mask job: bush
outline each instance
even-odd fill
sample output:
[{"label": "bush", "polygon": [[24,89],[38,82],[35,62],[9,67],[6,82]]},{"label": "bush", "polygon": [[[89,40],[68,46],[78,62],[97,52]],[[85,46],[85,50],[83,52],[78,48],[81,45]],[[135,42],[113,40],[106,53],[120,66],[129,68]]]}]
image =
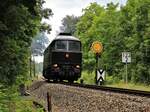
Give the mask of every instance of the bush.
[{"label": "bush", "polygon": [[23,97],[19,96],[19,93],[17,91],[18,87],[17,86],[13,86],[9,88],[7,87],[1,86],[0,84],[0,89],[1,87],[0,92],[0,112],[43,112],[43,109],[41,108],[36,108],[33,104],[32,100],[25,98],[27,97]]},{"label": "bush", "polygon": [[95,79],[94,81],[95,77],[95,72],[83,71],[81,77],[78,81],[79,83],[81,79],[83,79],[83,83],[88,84],[95,84]]}]

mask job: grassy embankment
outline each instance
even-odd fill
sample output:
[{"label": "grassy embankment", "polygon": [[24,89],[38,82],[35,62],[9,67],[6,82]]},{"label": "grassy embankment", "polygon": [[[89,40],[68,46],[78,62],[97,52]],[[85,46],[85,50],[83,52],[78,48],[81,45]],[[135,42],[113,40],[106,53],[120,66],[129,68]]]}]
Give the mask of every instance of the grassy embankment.
[{"label": "grassy embankment", "polygon": [[[11,88],[7,88],[2,85],[0,85],[1,89],[0,90],[0,112],[43,112],[43,108],[35,106],[33,103],[32,98],[24,96],[20,96],[20,95],[19,91],[18,86],[12,86]],[[26,82],[29,84],[31,84],[31,81]]]},{"label": "grassy embankment", "polygon": [[[105,85],[108,86],[122,88],[133,89],[146,91],[150,91],[150,86],[142,84],[135,84],[131,82],[129,82],[126,84],[123,80],[119,80],[116,78],[112,78],[114,77],[108,76],[106,74],[106,80]],[[96,84],[94,82],[95,72],[93,72],[83,71],[82,74],[81,80],[82,78],[84,81],[84,83],[89,84]],[[79,79],[78,82],[81,82],[79,80],[81,79]]]}]

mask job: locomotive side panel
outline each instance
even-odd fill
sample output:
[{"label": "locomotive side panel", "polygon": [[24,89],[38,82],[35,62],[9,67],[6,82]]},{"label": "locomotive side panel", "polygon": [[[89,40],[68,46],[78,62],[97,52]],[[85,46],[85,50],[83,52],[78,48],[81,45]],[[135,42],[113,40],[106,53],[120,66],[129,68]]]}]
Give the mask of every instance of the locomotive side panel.
[{"label": "locomotive side panel", "polygon": [[49,45],[45,51],[44,50],[44,55],[43,68],[43,76],[47,79],[49,79],[49,74],[48,76],[49,69],[51,65],[51,54],[50,47]]}]

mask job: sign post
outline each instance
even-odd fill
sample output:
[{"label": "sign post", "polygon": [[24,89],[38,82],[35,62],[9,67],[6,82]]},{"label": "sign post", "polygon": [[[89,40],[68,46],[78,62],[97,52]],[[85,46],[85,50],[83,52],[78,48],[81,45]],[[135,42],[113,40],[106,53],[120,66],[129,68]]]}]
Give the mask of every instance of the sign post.
[{"label": "sign post", "polygon": [[128,82],[128,72],[127,68],[128,70],[127,65],[129,63],[131,63],[131,53],[129,52],[122,52],[122,62],[126,64],[125,68],[126,74],[126,78],[125,79],[126,85]]},{"label": "sign post", "polygon": [[97,85],[102,85],[105,79],[105,71],[102,69],[98,69],[97,72]]},{"label": "sign post", "polygon": [[91,50],[94,52],[96,61],[96,66],[95,79],[96,84],[98,84],[97,78],[98,74],[97,72],[98,70],[98,60],[101,55],[102,51],[103,51],[103,47],[101,43],[102,42],[96,41],[95,41],[92,43]]}]

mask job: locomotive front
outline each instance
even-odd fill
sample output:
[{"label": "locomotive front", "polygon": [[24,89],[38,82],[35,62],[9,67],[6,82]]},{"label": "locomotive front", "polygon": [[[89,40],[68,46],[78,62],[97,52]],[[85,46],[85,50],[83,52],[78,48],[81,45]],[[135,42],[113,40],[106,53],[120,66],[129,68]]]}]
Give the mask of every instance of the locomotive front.
[{"label": "locomotive front", "polygon": [[74,82],[72,81],[76,80],[81,77],[82,56],[81,47],[81,43],[78,39],[74,37],[69,35],[66,35],[62,34],[64,35],[59,35],[51,44],[51,53],[49,55],[50,61],[49,73],[48,72],[49,79],[58,80],[68,80],[70,82]]}]

